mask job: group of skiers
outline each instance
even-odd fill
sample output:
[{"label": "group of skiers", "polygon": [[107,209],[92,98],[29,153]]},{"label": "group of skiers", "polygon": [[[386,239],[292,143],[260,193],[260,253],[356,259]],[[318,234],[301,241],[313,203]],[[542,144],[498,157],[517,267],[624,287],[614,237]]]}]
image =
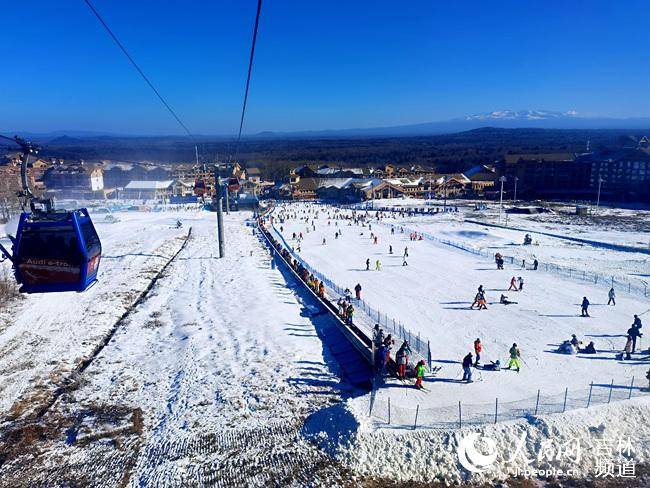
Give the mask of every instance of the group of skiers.
[{"label": "group of skiers", "polygon": [[[504,258],[500,252],[496,252],[494,258],[497,266],[497,270],[504,270]],[[539,265],[538,259],[534,258],[532,264],[532,270],[537,270]],[[526,269],[526,260],[522,259],[521,269]],[[514,258],[509,258],[512,260]]]},{"label": "group of skiers", "polygon": [[584,348],[582,348],[583,342],[578,339],[576,334],[572,334],[571,339],[563,341],[558,348],[557,352],[565,354],[575,355],[579,353],[586,354],[595,354],[597,353],[594,342],[590,341],[588,345]]},{"label": "group of skiers", "polygon": [[[472,368],[479,368],[486,371],[499,371],[502,369],[500,360],[493,361],[483,366],[480,365],[481,355],[483,351],[483,345],[479,337],[474,342],[474,356],[471,351],[463,358],[462,363],[463,374],[461,382],[472,383],[472,379],[473,375]],[[521,370],[521,353],[516,343],[513,343],[512,347],[509,350],[509,360],[508,365],[505,369],[513,369],[518,372]]]}]

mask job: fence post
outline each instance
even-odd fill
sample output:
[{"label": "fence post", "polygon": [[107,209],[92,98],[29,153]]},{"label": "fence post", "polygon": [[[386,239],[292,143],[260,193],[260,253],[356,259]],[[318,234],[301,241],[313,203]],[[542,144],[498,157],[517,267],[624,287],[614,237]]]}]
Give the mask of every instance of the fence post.
[{"label": "fence post", "polygon": [[462,414],[461,401],[458,402],[459,420],[459,428],[462,428]]},{"label": "fence post", "polygon": [[589,408],[592,395],[593,384],[593,380],[590,385],[589,397],[588,399],[587,408]]},{"label": "fence post", "polygon": [[419,411],[419,403],[416,408],[415,420],[413,429],[415,430],[417,426],[417,423]]},{"label": "fence post", "polygon": [[632,392],[634,384],[634,377],[633,375],[631,382],[629,394],[628,399],[630,399],[632,395]]},{"label": "fence post", "polygon": [[496,398],[495,407],[495,415],[494,422],[496,425],[498,418],[498,397]]},{"label": "fence post", "polygon": [[608,402],[606,403],[610,403],[611,400],[613,387],[614,379],[612,379],[610,387],[609,397],[608,398]]},{"label": "fence post", "polygon": [[388,423],[390,426],[391,422],[391,401],[389,396],[388,401]]},{"label": "fence post", "polygon": [[535,412],[534,410],[534,415],[537,415],[538,411],[539,402],[540,396],[540,389],[538,389],[536,401]]},{"label": "fence post", "polygon": [[568,393],[568,387],[566,387],[565,392],[564,401],[563,410],[563,414],[566,410],[566,406]]}]

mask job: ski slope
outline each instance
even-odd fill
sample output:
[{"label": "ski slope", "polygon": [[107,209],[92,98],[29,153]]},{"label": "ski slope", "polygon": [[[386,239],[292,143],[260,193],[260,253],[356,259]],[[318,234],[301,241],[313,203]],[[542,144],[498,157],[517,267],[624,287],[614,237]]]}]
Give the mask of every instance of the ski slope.
[{"label": "ski slope", "polygon": [[[372,232],[378,236],[378,244],[372,244],[369,228],[334,220],[335,208],[298,203],[285,206],[285,214],[297,214],[297,219],[290,218],[282,223],[285,237],[290,243],[294,232],[303,234],[300,256],[340,286],[352,288],[358,283],[362,284],[364,300],[430,340],[434,365],[443,367],[438,377],[425,380],[428,392],[414,390],[394,382],[379,390],[379,398],[390,396],[393,404],[413,408],[417,405],[428,408],[454,406],[459,402],[476,403],[510,402],[532,397],[540,390],[546,394],[559,394],[566,390],[588,389],[590,383],[629,382],[633,376],[642,382],[649,363],[639,361],[639,355],[629,362],[615,360],[615,355],[622,350],[633,315],[650,308],[649,301],[619,291],[617,306],[607,306],[607,289],[561,279],[552,274],[507,265],[504,271],[496,271],[493,261],[430,241],[410,241],[408,234],[399,233],[398,221],[393,218],[382,223],[372,221]],[[522,352],[523,366],[522,371],[475,372],[475,384],[459,384],[462,357],[472,350],[475,338],[481,338],[484,346],[482,363],[497,359],[507,365],[509,347],[516,342]],[[598,354],[571,356],[556,353],[557,346],[575,333],[585,343],[594,340]],[[487,290],[488,310],[481,311],[469,309],[480,283]],[[525,278],[524,292],[506,291],[512,276]],[[585,295],[591,300],[590,318],[580,318],[580,302]],[[502,293],[518,303],[505,306],[498,303]],[[405,246],[409,251],[408,266],[402,266],[402,256]],[[382,264],[382,271],[373,271],[378,258]],[[317,209],[316,230],[312,230],[311,223]],[[371,262],[371,271],[364,270],[367,257]],[[390,235],[391,224],[396,226],[396,235]],[[310,232],[306,223],[300,217],[309,217]],[[335,240],[336,230],[342,230],[342,236]],[[394,255],[388,253],[389,245],[393,245]]]}]

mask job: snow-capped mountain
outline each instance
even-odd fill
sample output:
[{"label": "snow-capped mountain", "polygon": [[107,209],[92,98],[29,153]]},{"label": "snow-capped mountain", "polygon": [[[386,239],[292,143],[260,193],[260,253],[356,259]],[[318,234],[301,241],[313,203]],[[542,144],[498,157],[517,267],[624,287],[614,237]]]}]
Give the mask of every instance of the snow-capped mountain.
[{"label": "snow-capped mountain", "polygon": [[519,111],[507,110],[502,110],[485,113],[465,116],[465,120],[485,121],[496,120],[552,120],[564,118],[570,118],[577,117],[578,113],[574,110],[570,110],[565,112],[536,110],[523,110]]}]

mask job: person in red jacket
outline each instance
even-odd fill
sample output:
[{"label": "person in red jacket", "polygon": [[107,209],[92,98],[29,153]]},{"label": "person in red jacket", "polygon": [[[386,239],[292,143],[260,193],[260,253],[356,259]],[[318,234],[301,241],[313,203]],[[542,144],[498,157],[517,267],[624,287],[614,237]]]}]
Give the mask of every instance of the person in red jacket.
[{"label": "person in red jacket", "polygon": [[478,364],[480,360],[480,355],[482,352],[482,344],[480,338],[478,338],[474,341],[475,359],[474,366],[476,367]]}]

